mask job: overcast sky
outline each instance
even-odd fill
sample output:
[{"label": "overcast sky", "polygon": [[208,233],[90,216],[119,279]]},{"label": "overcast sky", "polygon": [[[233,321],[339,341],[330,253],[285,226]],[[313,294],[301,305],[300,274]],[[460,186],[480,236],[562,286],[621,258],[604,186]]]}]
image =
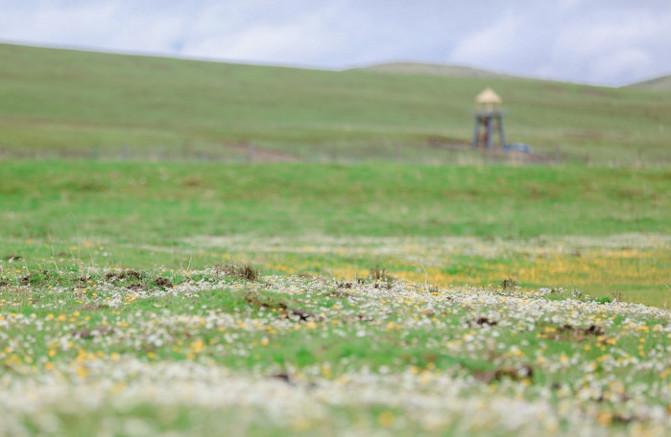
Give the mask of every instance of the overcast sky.
[{"label": "overcast sky", "polygon": [[466,65],[531,76],[613,85],[618,85],[671,72],[671,0],[482,0],[478,1],[430,0],[221,0],[132,0],[0,0],[0,40],[44,45],[76,47],[248,62],[338,68],[383,62],[405,60]]}]

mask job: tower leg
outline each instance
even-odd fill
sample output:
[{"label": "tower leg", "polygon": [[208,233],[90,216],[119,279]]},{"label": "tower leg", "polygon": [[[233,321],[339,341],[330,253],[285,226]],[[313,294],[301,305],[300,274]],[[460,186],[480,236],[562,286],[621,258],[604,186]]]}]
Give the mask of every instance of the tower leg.
[{"label": "tower leg", "polygon": [[501,148],[505,147],[506,143],[505,139],[503,121],[503,116],[499,114],[498,119],[498,126],[499,140]]},{"label": "tower leg", "polygon": [[492,138],[492,118],[488,117],[486,120],[486,138],[485,145],[487,149],[491,148]]},{"label": "tower leg", "polygon": [[476,117],[473,134],[472,141],[472,146],[475,147],[479,146],[479,137],[480,125],[480,121],[478,117]]}]

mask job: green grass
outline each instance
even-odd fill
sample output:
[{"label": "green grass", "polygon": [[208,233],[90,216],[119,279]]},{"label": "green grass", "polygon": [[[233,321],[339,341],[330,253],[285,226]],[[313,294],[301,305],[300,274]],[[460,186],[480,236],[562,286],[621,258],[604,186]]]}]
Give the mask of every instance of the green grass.
[{"label": "green grass", "polygon": [[287,164],[252,165],[55,162],[6,162],[0,169],[0,200],[5,237],[56,239],[96,237],[113,239],[120,242],[164,243],[198,235],[222,235],[295,236],[309,234],[340,236],[467,236],[521,238],[549,235],[604,235],[635,232],[666,233],[671,232],[671,199],[664,194],[671,182],[669,170],[638,170],[571,167],[552,168],[540,167],[411,166],[376,164],[350,166]]},{"label": "green grass", "polygon": [[[221,263],[247,261],[270,273],[302,273],[351,278],[379,264],[412,283],[428,281],[441,286],[464,285],[498,287],[505,278],[513,278],[526,288],[559,287],[661,306],[669,306],[671,256],[666,235],[671,233],[671,199],[665,195],[671,180],[669,170],[571,167],[444,166],[380,164],[340,165],[292,164],[231,164],[163,163],[159,164],[49,161],[35,162],[6,162],[0,169],[0,218],[3,224],[0,255],[6,267],[15,266],[22,275],[56,266],[154,268],[202,268]],[[23,258],[15,262],[7,261],[12,254]]]},{"label": "green grass", "polygon": [[352,71],[339,72],[251,66],[25,47],[0,44],[0,152],[13,157],[127,157],[160,159],[201,158],[244,160],[249,156],[247,144],[256,143],[256,159],[343,160],[389,159],[443,162],[478,158],[471,153],[444,145],[469,142],[472,126],[473,97],[486,86],[492,86],[504,97],[509,142],[530,142],[539,153],[572,161],[627,164],[638,163],[669,163],[666,126],[671,125],[671,101],[662,94],[636,89],[613,89],[525,79],[450,77]]}]

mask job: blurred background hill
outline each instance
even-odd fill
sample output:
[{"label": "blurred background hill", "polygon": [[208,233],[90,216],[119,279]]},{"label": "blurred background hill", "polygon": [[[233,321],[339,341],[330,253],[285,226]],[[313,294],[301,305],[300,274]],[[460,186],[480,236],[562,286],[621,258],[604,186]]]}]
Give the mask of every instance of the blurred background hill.
[{"label": "blurred background hill", "polygon": [[470,68],[406,63],[389,64],[343,71],[327,71],[102,53],[0,44],[0,157],[51,158],[198,159],[280,161],[332,161],[397,160],[423,162],[454,162],[478,158],[466,145],[471,140],[473,97],[486,86],[491,86],[503,97],[508,141],[530,143],[539,156],[569,162],[608,164],[655,164],[671,162],[668,150],[671,131],[671,83],[669,77],[621,88],[612,88],[512,77]]},{"label": "blurred background hill", "polygon": [[644,89],[650,90],[667,92],[671,91],[671,75],[666,75],[668,76],[664,76],[640,82],[630,85],[631,88]]}]

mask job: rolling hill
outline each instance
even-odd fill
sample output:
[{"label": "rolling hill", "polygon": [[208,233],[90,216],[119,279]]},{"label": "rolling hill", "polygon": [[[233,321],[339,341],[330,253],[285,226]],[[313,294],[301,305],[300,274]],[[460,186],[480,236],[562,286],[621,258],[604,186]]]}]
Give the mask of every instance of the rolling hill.
[{"label": "rolling hill", "polygon": [[645,89],[655,91],[671,91],[671,75],[667,75],[665,76],[659,77],[640,82],[635,83],[628,86],[632,88]]},{"label": "rolling hill", "polygon": [[486,86],[491,86],[504,98],[509,142],[529,142],[540,154],[561,154],[564,159],[595,163],[669,162],[666,126],[671,125],[671,100],[645,90],[603,88],[564,83],[474,74],[412,74],[363,70],[340,72],[233,64],[0,44],[0,157],[148,158],[163,159],[199,158],[240,160],[253,151],[257,160],[368,160],[453,161],[470,152],[456,146],[468,143],[472,128],[473,97]]},{"label": "rolling hill", "polygon": [[433,75],[462,78],[464,77],[473,78],[513,78],[513,76],[506,75],[501,73],[464,66],[436,64],[407,62],[395,62],[393,63],[386,63],[373,65],[363,68],[363,70],[388,73],[401,73],[419,75]]}]

